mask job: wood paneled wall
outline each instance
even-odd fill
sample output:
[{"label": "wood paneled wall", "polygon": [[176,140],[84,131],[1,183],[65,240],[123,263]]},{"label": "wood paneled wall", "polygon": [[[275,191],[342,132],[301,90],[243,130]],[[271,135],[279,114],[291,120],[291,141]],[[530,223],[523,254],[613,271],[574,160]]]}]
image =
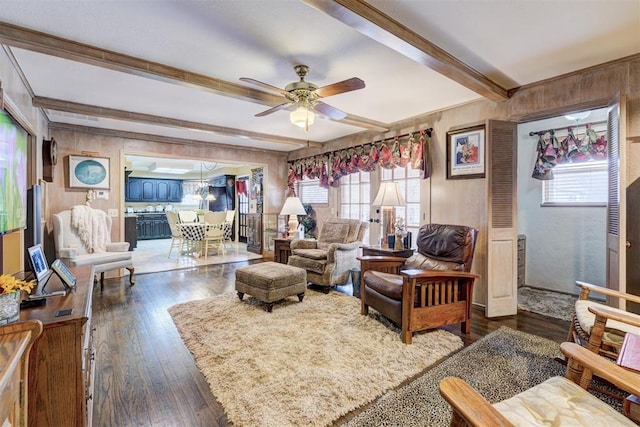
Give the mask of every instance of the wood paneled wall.
[{"label": "wood paneled wall", "polygon": [[[295,159],[347,147],[364,144],[385,137],[413,132],[430,127],[434,129],[432,140],[433,173],[431,178],[423,181],[421,206],[423,222],[443,222],[470,225],[479,229],[473,272],[481,275],[481,279],[476,282],[474,297],[476,303],[485,304],[486,298],[487,254],[487,226],[486,179],[446,180],[446,132],[452,129],[483,123],[490,119],[524,122],[558,115],[578,110],[606,106],[621,95],[626,95],[628,103],[628,125],[627,135],[640,143],[640,55],[627,58],[522,87],[512,93],[510,100],[498,103],[483,99],[445,110],[429,113],[396,123],[387,134],[366,132],[330,141],[322,150],[307,148],[292,152],[288,158]],[[632,172],[627,175],[631,178],[640,176],[640,144],[631,143],[627,145]]]}]

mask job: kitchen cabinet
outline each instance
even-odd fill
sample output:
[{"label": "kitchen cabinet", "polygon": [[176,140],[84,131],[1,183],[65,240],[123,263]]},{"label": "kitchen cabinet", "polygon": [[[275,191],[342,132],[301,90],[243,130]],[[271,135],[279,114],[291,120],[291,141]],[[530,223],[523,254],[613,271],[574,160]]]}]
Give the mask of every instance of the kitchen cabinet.
[{"label": "kitchen cabinet", "polygon": [[153,202],[157,203],[176,202],[178,203],[182,201],[183,193],[181,180],[130,177],[126,180],[125,199],[126,202]]},{"label": "kitchen cabinet", "polygon": [[133,251],[137,246],[137,216],[125,216],[125,241],[129,243],[129,251]]},{"label": "kitchen cabinet", "polygon": [[137,230],[136,234],[138,240],[162,239],[171,237],[171,230],[165,213],[149,213],[147,214],[137,214],[136,228]]}]

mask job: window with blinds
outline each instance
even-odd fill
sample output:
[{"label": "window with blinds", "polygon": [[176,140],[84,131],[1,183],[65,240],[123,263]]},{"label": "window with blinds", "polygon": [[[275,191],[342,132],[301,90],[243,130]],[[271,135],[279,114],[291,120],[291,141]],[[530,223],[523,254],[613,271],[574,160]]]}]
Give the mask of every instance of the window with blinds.
[{"label": "window with blinds", "polygon": [[296,194],[300,199],[303,204],[328,204],[328,189],[319,186],[319,179],[308,179],[306,178],[297,182]]},{"label": "window with blinds", "polygon": [[608,195],[608,165],[606,161],[597,161],[556,165],[553,169],[553,179],[543,181],[542,192],[542,206],[606,206]]}]

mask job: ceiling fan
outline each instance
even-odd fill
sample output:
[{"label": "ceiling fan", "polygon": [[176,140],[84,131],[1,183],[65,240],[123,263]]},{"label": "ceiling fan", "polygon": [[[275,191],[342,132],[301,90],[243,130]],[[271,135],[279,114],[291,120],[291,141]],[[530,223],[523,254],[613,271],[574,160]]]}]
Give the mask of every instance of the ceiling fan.
[{"label": "ceiling fan", "polygon": [[364,88],[365,84],[363,80],[355,77],[336,83],[321,87],[304,80],[309,71],[309,67],[305,65],[297,65],[293,68],[301,80],[289,84],[283,89],[250,78],[242,77],[240,80],[269,90],[283,95],[288,101],[255,115],[257,117],[265,116],[280,110],[287,109],[291,110],[290,117],[292,123],[308,130],[309,125],[313,124],[315,111],[333,120],[340,120],[346,117],[346,113],[321,101],[320,99],[330,96]]}]

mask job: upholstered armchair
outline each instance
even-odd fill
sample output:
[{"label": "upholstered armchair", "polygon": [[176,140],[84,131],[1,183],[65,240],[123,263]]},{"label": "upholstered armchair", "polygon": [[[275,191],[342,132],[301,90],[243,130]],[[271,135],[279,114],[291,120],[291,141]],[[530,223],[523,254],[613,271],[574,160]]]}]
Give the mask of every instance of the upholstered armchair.
[{"label": "upholstered armchair", "polygon": [[131,287],[135,284],[133,276],[134,272],[133,261],[128,242],[110,242],[112,219],[103,211],[83,205],[79,205],[72,208],[53,215],[53,229],[56,257],[61,259],[68,266],[82,266],[93,265],[95,273],[100,273],[101,289],[104,281],[104,272],[113,269],[125,268],[130,272],[129,280]]},{"label": "upholstered armchair", "polygon": [[345,284],[349,277],[351,269],[358,267],[357,255],[365,233],[368,227],[368,223],[353,219],[330,218],[323,223],[317,240],[295,239],[290,243],[291,255],[288,260],[289,265],[295,266],[306,270],[308,282],[328,288],[332,286]]},{"label": "upholstered armchair", "polygon": [[470,330],[470,324],[473,288],[477,275],[470,273],[475,249],[477,230],[471,227],[456,225],[426,224],[419,229],[417,240],[418,251],[409,258],[381,256],[363,256],[358,258],[361,263],[361,314],[367,315],[370,306],[402,328],[401,336],[404,343],[411,344],[413,332],[451,324],[461,323],[462,332],[468,334]]},{"label": "upholstered armchair", "polygon": [[603,401],[586,391],[584,378],[592,372],[622,390],[636,397],[640,391],[640,375],[625,369],[606,359],[574,343],[561,343],[561,351],[569,361],[564,377],[556,376],[511,398],[492,405],[463,380],[455,377],[447,377],[441,381],[439,387],[440,393],[453,409],[451,426],[552,426],[562,425],[581,426],[637,426],[634,422]]}]

